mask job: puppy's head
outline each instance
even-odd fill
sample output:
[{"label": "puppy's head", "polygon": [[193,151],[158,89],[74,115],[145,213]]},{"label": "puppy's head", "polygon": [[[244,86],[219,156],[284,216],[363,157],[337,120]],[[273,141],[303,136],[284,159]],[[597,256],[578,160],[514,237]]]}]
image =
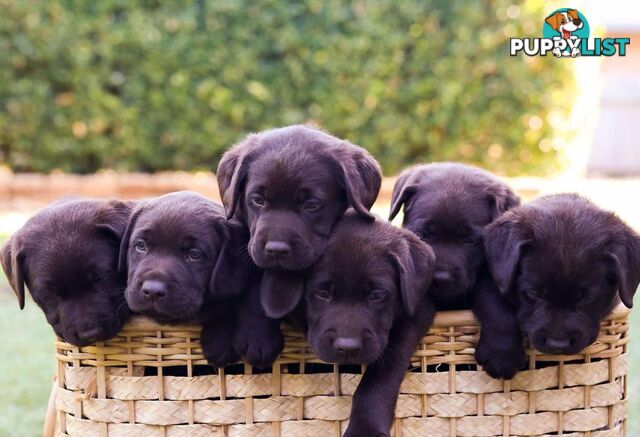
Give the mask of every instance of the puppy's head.
[{"label": "puppy's head", "polygon": [[63,200],[55,203],[32,217],[4,246],[0,256],[3,268],[13,290],[17,295],[20,307],[24,307],[26,286],[58,336],[69,343],[81,346],[113,337],[121,329],[128,315],[128,309],[124,300],[125,278],[117,269],[118,249],[132,206],[130,202],[86,200]]},{"label": "puppy's head", "polygon": [[400,175],[393,189],[390,221],[394,218],[404,205],[403,226],[412,231],[432,247],[436,255],[436,263],[434,278],[430,293],[439,301],[445,301],[456,298],[465,293],[475,284],[478,269],[484,262],[484,251],[482,241],[484,227],[505,211],[519,204],[519,198],[501,181],[490,173],[476,168],[459,164],[440,163],[418,166],[407,170]]},{"label": "puppy's head", "polygon": [[309,342],[316,355],[325,361],[346,364],[366,364],[378,359],[387,345],[390,330],[395,318],[413,316],[420,300],[425,296],[431,280],[434,261],[434,254],[428,246],[411,233],[380,221],[370,222],[348,213],[337,225],[324,255],[309,271],[305,286]]},{"label": "puppy's head", "polygon": [[211,299],[228,297],[240,294],[244,287],[248,273],[248,264],[241,257],[247,238],[240,223],[226,220],[221,206],[195,193],[179,192],[162,196],[139,205],[133,212],[121,244],[119,265],[121,270],[128,269],[128,284],[125,294],[127,302],[133,311],[147,314],[162,321],[188,320],[196,318],[204,302]]},{"label": "puppy's head", "polygon": [[556,195],[544,197],[506,213],[487,228],[485,243],[489,265],[498,287],[518,305],[518,318],[522,329],[528,336],[533,346],[541,352],[571,354],[578,353],[597,338],[600,322],[616,302],[616,291],[626,306],[631,307],[634,293],[640,282],[640,237],[612,213],[601,210],[587,200],[576,195]]},{"label": "puppy's head", "polygon": [[562,34],[563,38],[568,39],[573,31],[575,31],[583,27],[583,23],[578,14],[578,11],[574,9],[570,9],[564,12],[556,12],[545,19],[546,23],[550,25],[555,30]]},{"label": "puppy's head", "polygon": [[304,126],[292,126],[250,135],[224,155],[218,167],[218,180],[228,218],[237,217],[249,227],[251,236],[249,250],[251,257],[258,266],[269,269],[302,270],[313,264],[322,253],[332,227],[348,206],[352,206],[359,215],[373,219],[369,210],[376,198],[381,184],[381,173],[378,163],[364,149],[315,129]]}]

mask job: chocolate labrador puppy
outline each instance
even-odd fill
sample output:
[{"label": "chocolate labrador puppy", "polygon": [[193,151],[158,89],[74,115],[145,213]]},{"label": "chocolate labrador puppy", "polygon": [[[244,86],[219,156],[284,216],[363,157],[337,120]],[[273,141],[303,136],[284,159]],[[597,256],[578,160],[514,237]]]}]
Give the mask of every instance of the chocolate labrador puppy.
[{"label": "chocolate labrador puppy", "polygon": [[264,270],[259,291],[253,289],[240,310],[242,320],[236,333],[236,348],[242,354],[245,350],[254,351],[254,360],[264,365],[268,363],[267,357],[275,358],[282,348],[282,335],[270,324],[263,324],[265,314],[274,319],[280,318],[291,312],[298,304],[303,294],[303,270],[312,265],[324,251],[327,239],[335,223],[350,205],[362,216],[372,219],[369,209],[375,200],[381,184],[381,172],[378,164],[364,149],[313,128],[302,126],[292,126],[250,135],[225,154],[218,167],[218,181],[228,218],[236,217],[250,229],[249,253],[255,263]]},{"label": "chocolate labrador puppy", "polygon": [[220,367],[236,361],[238,357],[232,345],[237,300],[247,286],[249,273],[249,264],[242,254],[248,239],[245,229],[238,222],[226,220],[222,206],[198,194],[190,192],[176,192],[142,202],[133,211],[121,244],[119,265],[121,272],[128,268],[128,284],[124,295],[132,311],[144,314],[162,322],[193,321],[203,323],[201,341],[204,354],[212,365]]},{"label": "chocolate labrador puppy", "polygon": [[368,364],[367,369],[354,395],[347,436],[387,436],[391,426],[399,389],[417,345],[431,323],[434,312],[433,304],[426,296],[431,280],[435,258],[432,249],[412,233],[378,220],[372,222],[350,211],[337,224],[330,238],[324,255],[308,272],[305,283],[305,296],[309,344],[319,358],[325,361],[343,364]]},{"label": "chocolate labrador puppy", "polygon": [[544,353],[572,355],[579,352],[597,339],[600,322],[620,300],[631,309],[634,294],[640,282],[640,236],[612,213],[599,208],[588,200],[575,194],[560,194],[542,197],[506,213],[487,228],[485,243],[490,269],[501,292],[510,303],[520,328],[528,337],[532,346]]},{"label": "chocolate labrador puppy", "polygon": [[404,205],[403,226],[417,234],[422,240],[430,244],[437,256],[433,282],[430,291],[438,310],[472,308],[482,325],[482,332],[476,351],[476,359],[492,377],[512,378],[524,364],[525,356],[523,344],[514,319],[509,317],[510,312],[505,305],[487,269],[483,243],[484,228],[507,210],[519,205],[519,199],[507,185],[489,172],[466,165],[450,163],[436,163],[409,168],[400,175],[393,190],[390,218],[391,221]]},{"label": "chocolate labrador puppy", "polygon": [[350,205],[360,216],[374,220],[369,210],[376,198],[381,184],[381,173],[379,165],[371,155],[360,147],[316,129],[298,125],[251,134],[224,155],[218,167],[218,183],[228,218],[236,217],[250,229],[249,253],[254,262],[266,270],[260,295],[265,312],[272,318],[280,318],[294,309],[302,297],[302,275],[281,272],[302,271],[314,264],[324,251],[333,226]]},{"label": "chocolate labrador puppy", "polygon": [[4,245],[0,256],[5,273],[22,309],[25,303],[25,285],[29,290],[33,299],[43,311],[48,322],[61,339],[78,346],[83,346],[110,338],[119,332],[130,314],[124,298],[126,279],[117,269],[118,250],[133,203],[114,200],[108,201],[88,199],[64,199],[54,203],[36,214]]}]

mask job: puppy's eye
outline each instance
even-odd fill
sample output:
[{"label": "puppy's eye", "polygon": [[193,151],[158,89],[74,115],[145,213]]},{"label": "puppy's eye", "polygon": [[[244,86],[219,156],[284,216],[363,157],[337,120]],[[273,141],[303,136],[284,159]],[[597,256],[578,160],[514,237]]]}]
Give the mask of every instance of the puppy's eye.
[{"label": "puppy's eye", "polygon": [[332,299],[332,294],[329,290],[321,289],[320,289],[315,291],[315,296],[319,299],[324,301],[328,301]]},{"label": "puppy's eye", "polygon": [[380,302],[386,299],[388,295],[389,294],[387,290],[380,289],[376,289],[371,292],[369,296],[369,300],[373,302]]},{"label": "puppy's eye", "polygon": [[205,258],[204,257],[204,253],[201,251],[197,249],[191,249],[187,254],[187,260],[190,261],[195,262],[200,261]]},{"label": "puppy's eye", "polygon": [[262,196],[255,194],[251,196],[249,200],[253,205],[254,206],[259,208],[264,206],[264,199]]},{"label": "puppy's eye", "polygon": [[137,252],[143,253],[147,253],[148,249],[146,242],[142,241],[139,241],[135,243],[134,247]]},{"label": "puppy's eye", "polygon": [[428,230],[423,229],[416,232],[415,232],[418,237],[423,240],[428,239],[433,237],[433,233]]},{"label": "puppy's eye", "polygon": [[315,199],[309,199],[304,202],[303,207],[306,211],[317,211],[321,206],[321,202]]}]

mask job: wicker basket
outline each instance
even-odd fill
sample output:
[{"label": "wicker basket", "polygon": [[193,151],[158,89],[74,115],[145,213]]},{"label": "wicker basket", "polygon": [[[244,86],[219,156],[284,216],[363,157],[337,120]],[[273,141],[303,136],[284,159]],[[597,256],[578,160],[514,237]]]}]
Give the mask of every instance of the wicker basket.
[{"label": "wicker basket", "polygon": [[[346,428],[352,395],[358,383],[362,369],[324,364],[314,357],[300,332],[285,328],[286,348],[271,371],[258,373],[242,363],[212,374],[201,354],[198,342],[199,326],[164,326],[136,317],[113,340],[81,348],[57,341],[57,378],[52,395],[50,429],[54,426],[56,436],[251,436],[339,436]],[[401,389],[392,433],[396,436],[478,436],[523,435],[620,436],[626,433],[628,310],[620,306],[602,325],[598,341],[577,356],[548,356],[529,350],[529,368],[507,382],[493,379],[474,365],[474,346],[478,337],[479,326],[469,311],[438,313],[434,324],[419,346]]]}]

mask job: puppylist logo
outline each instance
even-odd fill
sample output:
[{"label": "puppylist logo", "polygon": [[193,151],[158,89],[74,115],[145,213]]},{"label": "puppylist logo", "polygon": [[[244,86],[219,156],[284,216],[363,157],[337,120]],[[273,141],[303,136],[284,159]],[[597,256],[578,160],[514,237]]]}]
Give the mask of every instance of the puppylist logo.
[{"label": "puppylist logo", "polygon": [[598,56],[626,56],[626,49],[630,42],[630,38],[597,38],[589,39],[590,29],[588,21],[578,10],[569,8],[562,8],[553,12],[545,18],[542,29],[543,38],[510,38],[510,56],[516,56],[522,53],[527,56],[545,56],[550,52],[557,57]]}]

